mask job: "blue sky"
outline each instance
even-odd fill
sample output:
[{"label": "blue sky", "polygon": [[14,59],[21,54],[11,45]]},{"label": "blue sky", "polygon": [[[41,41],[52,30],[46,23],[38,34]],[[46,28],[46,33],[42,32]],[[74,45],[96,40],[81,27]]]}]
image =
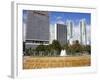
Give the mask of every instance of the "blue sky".
[{"label": "blue sky", "polygon": [[74,23],[74,25],[78,25],[80,20],[83,19],[87,20],[86,21],[86,24],[89,25],[91,24],[91,14],[89,13],[83,13],[69,12],[51,12],[49,13],[50,19],[50,24],[54,24],[59,21],[63,21],[61,22],[66,23],[66,20],[72,20]]},{"label": "blue sky", "polygon": [[[78,25],[80,20],[83,19],[87,20],[86,21],[86,24],[89,25],[91,24],[91,14],[89,13],[84,13],[70,12],[54,12],[50,11],[49,14],[49,16],[50,24],[54,24],[58,22],[61,22],[65,24],[67,20],[72,20],[74,23],[74,25]],[[23,19],[24,23],[27,18],[27,11],[29,10],[23,10]]]},{"label": "blue sky", "polygon": [[23,10],[23,21],[25,24],[27,17],[27,11],[29,10]]}]

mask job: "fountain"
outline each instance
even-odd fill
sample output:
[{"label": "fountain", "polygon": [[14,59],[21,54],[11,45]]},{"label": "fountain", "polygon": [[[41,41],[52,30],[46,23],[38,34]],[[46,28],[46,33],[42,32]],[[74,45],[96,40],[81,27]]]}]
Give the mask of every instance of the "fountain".
[{"label": "fountain", "polygon": [[60,56],[67,56],[66,51],[67,50],[62,49],[64,50],[61,50]]}]

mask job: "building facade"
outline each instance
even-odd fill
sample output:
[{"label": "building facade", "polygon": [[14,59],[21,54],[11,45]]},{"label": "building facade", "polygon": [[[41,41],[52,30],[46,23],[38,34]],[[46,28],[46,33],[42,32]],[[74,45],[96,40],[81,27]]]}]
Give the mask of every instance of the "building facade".
[{"label": "building facade", "polygon": [[72,21],[71,20],[67,20],[66,22],[67,28],[67,38],[68,36],[67,40],[69,44],[72,44],[73,42],[73,27],[74,25]]},{"label": "building facade", "polygon": [[54,25],[50,25],[50,44],[52,44],[52,41],[55,40],[55,26]]},{"label": "building facade", "polygon": [[48,44],[49,42],[49,17],[48,12],[44,11],[34,11],[28,10],[27,13],[26,30],[26,35],[25,40],[26,44],[26,48],[33,48],[37,46],[37,45],[44,44]]},{"label": "building facade", "polygon": [[66,44],[67,42],[67,26],[63,24],[55,24],[55,40],[58,40],[59,42],[62,46]]},{"label": "building facade", "polygon": [[85,19],[81,19],[83,20],[80,20],[79,27],[80,25],[80,44],[85,45],[87,45],[87,34],[86,30],[87,32],[86,27],[86,23]]}]

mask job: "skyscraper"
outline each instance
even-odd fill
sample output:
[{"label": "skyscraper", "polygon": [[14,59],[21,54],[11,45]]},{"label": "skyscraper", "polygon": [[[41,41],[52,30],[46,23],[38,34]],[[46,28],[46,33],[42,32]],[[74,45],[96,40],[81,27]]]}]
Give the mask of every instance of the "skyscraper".
[{"label": "skyscraper", "polygon": [[67,42],[67,26],[63,24],[55,24],[55,39],[59,41],[62,46],[66,44]]},{"label": "skyscraper", "polygon": [[67,32],[68,40],[69,44],[72,44],[73,40],[73,22],[71,20],[67,20],[66,24],[67,26]]},{"label": "skyscraper", "polygon": [[34,11],[28,10],[27,13],[26,30],[26,46],[27,48],[31,47],[31,48],[36,46],[37,45],[42,44],[40,43],[44,44],[48,44],[49,42],[49,16],[47,11]]},{"label": "skyscraper", "polygon": [[55,26],[54,25],[50,25],[50,44],[52,44],[52,41],[55,40]]},{"label": "skyscraper", "polygon": [[79,27],[80,25],[80,44],[85,45],[87,44],[87,38],[86,27],[86,23],[85,19],[81,19],[83,20],[80,20]]}]

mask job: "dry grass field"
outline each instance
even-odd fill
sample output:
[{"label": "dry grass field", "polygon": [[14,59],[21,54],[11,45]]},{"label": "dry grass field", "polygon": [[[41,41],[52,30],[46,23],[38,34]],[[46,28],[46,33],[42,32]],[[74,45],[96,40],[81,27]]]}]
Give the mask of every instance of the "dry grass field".
[{"label": "dry grass field", "polygon": [[23,58],[23,69],[37,69],[46,68],[50,68],[65,67],[77,67],[86,66],[90,66],[91,62],[91,58],[90,55],[86,55],[84,56],[73,56],[59,57],[39,57],[25,56]]}]

